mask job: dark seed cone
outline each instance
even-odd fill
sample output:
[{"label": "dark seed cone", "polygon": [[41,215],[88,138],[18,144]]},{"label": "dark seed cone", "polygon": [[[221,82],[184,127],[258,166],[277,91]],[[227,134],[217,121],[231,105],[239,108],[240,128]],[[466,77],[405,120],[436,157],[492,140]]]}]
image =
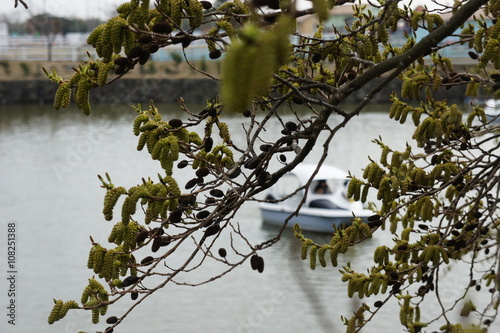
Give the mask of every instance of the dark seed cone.
[{"label": "dark seed cone", "polygon": [[127,57],[133,59],[137,58],[143,53],[143,49],[139,46],[136,46],[129,50],[128,54],[127,52]]},{"label": "dark seed cone", "polygon": [[209,52],[209,58],[212,59],[217,59],[221,57],[222,53],[220,50],[216,49],[217,50],[213,50]]},{"label": "dark seed cone", "polygon": [[373,228],[381,226],[383,222],[380,220],[373,220],[368,223],[368,226],[371,228]]},{"label": "dark seed cone", "polygon": [[215,225],[212,225],[205,230],[204,237],[208,237],[212,236],[216,234],[220,231],[220,226],[217,224],[213,224]]},{"label": "dark seed cone", "polygon": [[137,244],[144,242],[149,235],[149,231],[145,230],[143,230],[137,234],[135,240]]},{"label": "dark seed cone", "polygon": [[169,217],[170,222],[174,223],[178,223],[181,222],[182,216],[182,212],[184,212],[180,209],[177,209],[172,212]]},{"label": "dark seed cone", "polygon": [[320,53],[317,53],[313,54],[311,58],[312,62],[316,63],[320,62],[322,57]]},{"label": "dark seed cone", "polygon": [[252,170],[256,168],[260,164],[262,160],[260,158],[256,157],[249,159],[244,165],[245,168]]},{"label": "dark seed cone", "polygon": [[117,322],[118,320],[119,319],[115,316],[111,316],[107,318],[106,321],[107,324],[113,324]]},{"label": "dark seed cone", "polygon": [[294,122],[290,121],[285,124],[286,129],[290,131],[291,132],[296,131],[298,128],[297,124]]},{"label": "dark seed cone", "polygon": [[208,210],[204,210],[202,211],[201,211],[196,214],[196,218],[199,219],[204,219],[210,215],[210,212]]},{"label": "dark seed cone", "polygon": [[150,264],[154,261],[154,258],[152,256],[149,256],[145,257],[145,258],[141,260],[141,265],[146,266]]},{"label": "dark seed cone", "polygon": [[182,120],[178,119],[172,119],[169,121],[169,125],[173,127],[173,128],[177,128],[181,127],[183,123],[182,124]]},{"label": "dark seed cone", "polygon": [[160,22],[162,23],[157,23],[152,26],[152,28],[151,28],[153,32],[161,34],[170,34],[172,31],[172,26],[167,22]]},{"label": "dark seed cone", "polygon": [[225,258],[227,254],[227,251],[223,248],[219,248],[218,253],[220,257]]},{"label": "dark seed cone", "polygon": [[161,246],[162,240],[161,236],[157,236],[153,241],[153,243],[151,249],[152,252],[157,252]]},{"label": "dark seed cone", "polygon": [[220,198],[224,196],[224,192],[222,190],[218,189],[213,189],[209,192],[212,196]]},{"label": "dark seed cone", "polygon": [[270,151],[272,147],[272,145],[270,144],[264,144],[260,146],[260,150],[264,152]]},{"label": "dark seed cone", "polygon": [[182,42],[184,38],[184,33],[182,32],[178,32],[176,35],[171,38],[172,44],[177,44],[182,43]]},{"label": "dark seed cone", "polygon": [[131,294],[131,298],[132,300],[136,300],[138,298],[139,294],[137,291],[133,291]]},{"label": "dark seed cone", "polygon": [[201,4],[205,10],[207,10],[211,9],[213,5],[212,4],[210,1],[200,1]]},{"label": "dark seed cone", "polygon": [[137,41],[138,43],[143,44],[148,44],[152,42],[153,40],[152,36],[148,34],[144,34],[146,35],[142,35]]},{"label": "dark seed cone", "polygon": [[190,180],[186,183],[185,187],[186,191],[187,189],[191,189],[192,188],[198,184],[198,178],[194,178]]},{"label": "dark seed cone", "polygon": [[369,221],[379,220],[380,219],[380,215],[373,215],[369,217],[366,219]]},{"label": "dark seed cone", "polygon": [[169,236],[162,236],[161,238],[161,242],[160,247],[164,247],[170,245],[171,241],[171,237]]},{"label": "dark seed cone", "polygon": [[211,137],[207,137],[206,139],[205,137],[204,148],[204,149],[207,153],[211,151],[213,146],[213,139]]},{"label": "dark seed cone", "polygon": [[130,64],[129,59],[125,57],[119,57],[115,59],[114,62],[115,65],[126,66]]},{"label": "dark seed cone", "polygon": [[180,161],[177,165],[177,167],[180,169],[187,167],[185,166],[188,166],[189,162],[187,160],[184,160]]},{"label": "dark seed cone", "polygon": [[250,259],[251,268],[254,270],[257,270],[258,264],[259,258],[258,260],[259,256],[256,254],[254,254]]},{"label": "dark seed cone", "polygon": [[115,66],[114,71],[115,74],[118,75],[124,74],[126,70],[126,67],[121,65],[117,66]]},{"label": "dark seed cone", "polygon": [[183,37],[181,44],[182,42],[182,47],[185,48],[189,47],[189,46],[191,43],[191,39],[189,37],[185,37],[184,39]]},{"label": "dark seed cone", "polygon": [[245,109],[242,113],[244,117],[250,117],[252,113],[251,112],[250,110],[246,109]]},{"label": "dark seed cone", "polygon": [[130,275],[132,276],[129,276],[122,281],[122,285],[124,288],[135,284],[136,282],[140,280],[141,279],[137,276]]},{"label": "dark seed cone", "polygon": [[264,259],[262,257],[258,256],[257,265],[257,270],[260,274],[261,273],[264,271]]},{"label": "dark seed cone", "polygon": [[159,45],[155,43],[153,43],[148,46],[148,50],[151,54],[156,53],[159,49]]},{"label": "dark seed cone", "polygon": [[303,98],[299,96],[293,96],[292,99],[293,102],[298,105],[302,105],[304,102]]},{"label": "dark seed cone", "polygon": [[206,197],[205,204],[209,205],[214,204],[218,202],[215,198],[209,197],[207,199]]},{"label": "dark seed cone", "polygon": [[233,179],[237,177],[241,174],[241,170],[239,167],[237,168],[232,172],[228,174],[228,177],[231,179]]},{"label": "dark seed cone", "polygon": [[160,236],[164,234],[164,229],[160,227],[158,227],[153,229],[152,229],[150,233],[150,235],[155,236]]},{"label": "dark seed cone", "polygon": [[348,79],[351,80],[355,79],[357,75],[357,72],[353,70],[352,70],[348,72],[347,75]]},{"label": "dark seed cone", "polygon": [[205,176],[209,175],[209,169],[205,167],[203,167],[201,168],[196,171],[196,176],[201,177],[207,177]]},{"label": "dark seed cone", "polygon": [[144,65],[149,59],[151,54],[150,53],[148,50],[143,50],[139,57],[139,62],[137,62],[141,65]]}]

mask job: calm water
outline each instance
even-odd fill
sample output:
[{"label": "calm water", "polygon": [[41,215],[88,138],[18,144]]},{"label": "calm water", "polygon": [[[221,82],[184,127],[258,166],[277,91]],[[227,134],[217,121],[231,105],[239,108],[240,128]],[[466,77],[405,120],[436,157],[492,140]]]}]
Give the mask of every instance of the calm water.
[{"label": "calm water", "polygon": [[[101,213],[104,192],[96,176],[109,171],[114,183],[129,187],[140,182],[141,177],[150,176],[155,178],[160,169],[147,153],[135,151],[137,138],[132,133],[133,110],[124,106],[101,106],[88,118],[76,110],[54,111],[50,107],[32,106],[9,106],[0,109],[0,209],[1,276],[7,276],[6,259],[6,232],[8,223],[15,223],[17,231],[17,305],[16,327],[7,324],[8,288],[5,277],[0,280],[1,332],[70,332],[104,330],[106,324],[91,325],[90,313],[81,311],[71,312],[63,321],[50,326],[46,322],[53,303],[51,299],[78,300],[91,272],[85,268],[90,245],[89,236],[104,244],[113,224],[104,220]],[[247,265],[212,283],[195,288],[171,284],[143,303],[119,328],[119,332],[217,332],[344,332],[344,327],[338,323],[341,315],[349,316],[360,301],[348,299],[337,267],[318,268],[313,273],[299,257],[299,244],[288,231],[281,242],[260,254],[267,260],[264,274],[258,274]],[[370,141],[379,136],[396,148],[403,149],[412,132],[412,125],[402,126],[388,119],[383,106],[356,118],[333,140],[327,162],[359,175],[370,154],[375,158],[379,154],[378,147]],[[250,240],[256,243],[275,236],[277,229],[262,225],[256,203],[247,203],[236,218]],[[359,246],[343,257],[357,268],[370,265],[372,249],[388,241],[391,237],[381,232],[374,239]],[[401,332],[396,308],[393,302],[364,332]],[[216,264],[208,264],[205,268],[181,279],[191,282],[200,281],[220,271]],[[459,269],[446,278],[451,283],[441,289],[456,296],[462,292],[454,287],[468,273]],[[159,106],[166,118],[179,116],[175,106]],[[111,307],[107,314],[116,315],[132,302],[127,300],[121,305]],[[230,127],[238,129],[246,119],[235,117],[228,120]],[[311,235],[318,241],[329,241],[325,235]],[[243,131],[233,131],[233,140],[240,143],[242,139],[236,136]],[[437,302],[431,303],[428,312],[437,311]],[[371,305],[379,298],[363,300]],[[315,152],[311,161],[319,155]]]}]

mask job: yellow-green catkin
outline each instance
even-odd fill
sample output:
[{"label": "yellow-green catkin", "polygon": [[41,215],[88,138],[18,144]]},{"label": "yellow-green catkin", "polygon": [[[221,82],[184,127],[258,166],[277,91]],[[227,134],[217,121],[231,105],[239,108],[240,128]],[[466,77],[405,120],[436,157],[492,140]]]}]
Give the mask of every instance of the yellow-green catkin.
[{"label": "yellow-green catkin", "polygon": [[54,105],[53,105],[56,110],[67,107],[68,106],[70,102],[71,92],[71,86],[69,82],[64,82],[59,85],[59,86],[56,92],[54,100]]},{"label": "yellow-green catkin", "polygon": [[86,115],[89,115],[91,111],[89,95],[90,90],[92,86],[92,84],[87,77],[86,77],[82,75],[79,81],[78,82],[78,86],[76,91],[75,100],[76,105],[79,109],[83,110]]}]

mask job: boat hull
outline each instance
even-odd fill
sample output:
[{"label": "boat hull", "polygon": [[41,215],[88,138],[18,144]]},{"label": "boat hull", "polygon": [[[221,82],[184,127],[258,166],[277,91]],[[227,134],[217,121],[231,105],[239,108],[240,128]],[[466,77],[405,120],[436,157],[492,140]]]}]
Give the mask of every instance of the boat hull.
[{"label": "boat hull", "polygon": [[[325,210],[321,209],[314,212],[314,209],[302,209],[298,215],[292,217],[288,222],[287,227],[293,227],[296,223],[300,226],[302,230],[331,233],[334,231],[334,227],[348,226],[352,224],[353,217],[353,213],[343,210]],[[292,213],[291,211],[261,207],[260,209],[263,222],[269,224],[282,227],[285,221]],[[370,211],[363,211],[360,215],[356,214],[356,217],[365,218],[372,214]]]}]

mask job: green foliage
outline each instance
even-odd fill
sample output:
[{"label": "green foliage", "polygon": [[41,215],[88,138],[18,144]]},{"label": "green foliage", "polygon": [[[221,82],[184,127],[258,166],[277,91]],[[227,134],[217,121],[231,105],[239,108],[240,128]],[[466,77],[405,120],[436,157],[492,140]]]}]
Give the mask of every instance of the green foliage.
[{"label": "green foliage", "polygon": [[178,67],[183,61],[184,60],[182,54],[176,51],[173,51],[169,54],[176,67]]},{"label": "green foliage", "polygon": [[20,66],[24,76],[26,77],[30,75],[31,74],[31,70],[29,65],[27,63],[23,62],[22,62],[18,65]]},{"label": "green foliage", "polygon": [[[445,8],[452,17],[446,24],[437,11],[415,11],[392,0],[353,6],[353,21],[328,36],[320,25],[311,37],[296,31],[296,18],[311,12],[289,10],[290,2],[279,2],[275,13],[265,13],[239,0],[223,3],[213,12],[197,1],[161,0],[152,9],[148,0],[132,0],[117,7],[117,15],[94,29],[87,39],[99,56],[80,65],[70,79],[63,79],[54,70],[46,75],[59,86],[53,103],[56,109],[68,106],[71,100],[88,115],[91,110],[89,99],[90,90],[108,84],[149,61],[151,54],[176,43],[187,49],[193,41],[203,39],[212,59],[225,55],[221,65],[221,77],[208,76],[221,82],[221,98],[207,99],[206,107],[195,113],[180,98],[179,105],[187,118],[165,120],[152,101],[146,111],[138,105],[132,131],[138,138],[137,150],[146,150],[162,169],[156,180],[144,179],[130,188],[115,186],[108,175],[100,180],[106,190],[103,213],[105,220],[115,220],[114,210],[121,209],[120,220],[116,221],[108,238],[108,248],[92,241],[87,267],[96,275],[82,293],[82,307],[91,310],[93,323],[126,293],[139,302],[160,289],[177,274],[192,271],[211,259],[227,265],[227,270],[205,282],[218,278],[250,258],[252,268],[262,273],[265,262],[255,253],[277,242],[282,232],[264,243],[252,245],[232,221],[242,203],[258,199],[258,195],[307,158],[313,148],[323,146],[322,160],[326,158],[333,136],[357,116],[378,92],[396,78],[401,81],[401,89],[392,94],[388,118],[406,126],[414,124],[413,138],[399,151],[379,137],[373,141],[380,149],[380,156],[371,158],[360,177],[351,177],[346,196],[370,204],[376,213],[365,221],[354,216],[350,225],[335,230],[326,245],[305,237],[297,225],[293,232],[302,245],[301,256],[313,268],[339,265],[339,258],[353,246],[380,233],[390,233],[392,241],[374,248],[372,266],[358,272],[348,262],[340,269],[348,297],[371,298],[384,294],[385,300],[375,302],[375,312],[364,302],[350,318],[342,318],[348,333],[362,329],[391,297],[399,303],[399,321],[407,332],[421,332],[425,327],[438,324],[440,332],[484,331],[495,318],[498,301],[498,191],[498,133],[481,105],[474,105],[467,116],[459,106],[437,98],[436,94],[461,85],[466,96],[493,95],[500,85],[498,44],[500,1],[472,0]],[[465,292],[432,318],[420,316],[430,292],[441,298],[439,288],[445,268],[459,261],[470,265],[469,285],[462,286]],[[447,314],[482,285],[490,287],[491,301],[483,309],[466,300],[460,312],[463,316],[477,315],[477,325],[466,328],[451,322]],[[476,67],[459,72],[441,51],[458,43],[468,45]],[[248,247],[245,252],[231,244],[238,261],[231,261],[225,249],[214,256],[214,246],[222,233],[241,238]],[[241,112],[248,121],[242,126],[246,140],[234,143],[224,117],[227,111]],[[416,34],[408,33],[404,44],[392,46],[390,34],[403,20],[415,30],[425,29],[429,36],[419,41]],[[175,269],[163,263],[178,247],[191,245],[191,256]],[[321,20],[327,20],[333,1],[314,0],[313,9]],[[64,303],[57,300],[48,322],[62,319]],[[365,98],[353,107],[348,102],[351,94],[366,87]],[[155,274],[166,279],[156,287],[137,286]],[[271,119],[276,121],[274,142],[264,137]],[[194,172],[193,178],[180,186],[176,172]],[[465,21],[482,7],[486,15],[477,17],[474,25]],[[153,254],[136,261],[135,255],[147,246]],[[457,30],[457,43],[438,44]],[[178,66],[184,59],[181,53],[170,54]],[[111,329],[122,322],[127,314],[111,321]],[[102,279],[111,287],[108,292],[96,279]],[[294,122],[283,118],[283,114],[293,115]],[[297,104],[304,106],[307,112],[298,112]],[[335,114],[341,121],[328,122]],[[156,271],[164,265],[168,273]],[[274,168],[275,159],[282,165]]]},{"label": "green foliage", "polygon": [[10,63],[7,61],[0,61],[0,67],[3,67],[5,74],[8,75],[10,74]]}]

